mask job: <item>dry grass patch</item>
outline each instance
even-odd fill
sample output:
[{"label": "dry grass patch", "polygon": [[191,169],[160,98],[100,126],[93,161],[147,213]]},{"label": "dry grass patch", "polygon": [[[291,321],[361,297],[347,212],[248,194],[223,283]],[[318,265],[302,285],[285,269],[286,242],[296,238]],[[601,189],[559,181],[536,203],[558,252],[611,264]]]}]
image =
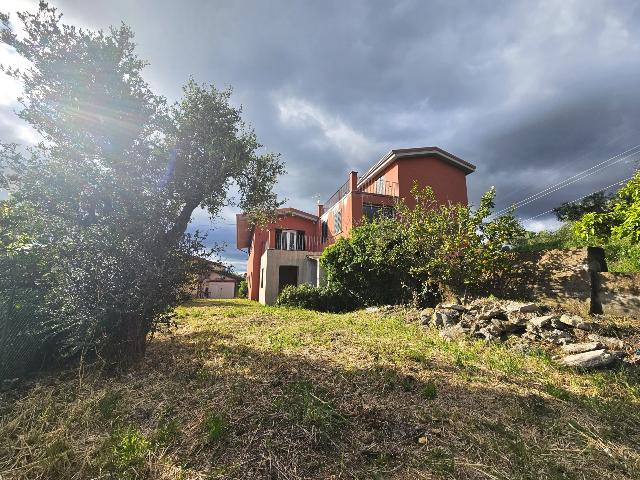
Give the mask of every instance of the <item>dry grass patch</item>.
[{"label": "dry grass patch", "polygon": [[387,315],[359,312],[337,315],[261,306],[245,301],[198,301],[177,310],[177,329],[156,336],[143,363],[125,375],[111,376],[93,369],[80,378],[76,370],[27,382],[0,397],[0,475],[1,479],[68,478],[168,478],[189,479],[238,478],[469,478],[533,479],[636,478],[640,467],[640,391],[637,372],[617,371],[585,374],[556,367],[547,352],[519,353],[504,345],[490,345],[470,339],[447,343],[435,331],[419,329],[403,312]]}]

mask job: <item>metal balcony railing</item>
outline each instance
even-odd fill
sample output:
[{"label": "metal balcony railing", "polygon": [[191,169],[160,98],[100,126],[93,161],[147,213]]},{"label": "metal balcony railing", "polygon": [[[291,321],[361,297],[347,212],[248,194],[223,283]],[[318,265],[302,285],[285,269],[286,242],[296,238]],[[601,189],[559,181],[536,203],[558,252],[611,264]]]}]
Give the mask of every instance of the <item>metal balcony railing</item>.
[{"label": "metal balcony railing", "polygon": [[325,212],[329,210],[345,196],[349,191],[349,180],[346,181],[324,204],[324,210]]},{"label": "metal balcony railing", "polygon": [[362,187],[362,191],[367,193],[371,193],[394,197],[399,197],[399,187],[398,182],[376,180],[368,182]]},{"label": "metal balcony railing", "polygon": [[282,236],[278,240],[277,235],[270,235],[266,245],[266,249],[272,249],[292,251],[322,252],[327,243],[330,238],[322,238],[321,236],[311,235],[297,236],[295,241],[291,242],[286,236]]}]

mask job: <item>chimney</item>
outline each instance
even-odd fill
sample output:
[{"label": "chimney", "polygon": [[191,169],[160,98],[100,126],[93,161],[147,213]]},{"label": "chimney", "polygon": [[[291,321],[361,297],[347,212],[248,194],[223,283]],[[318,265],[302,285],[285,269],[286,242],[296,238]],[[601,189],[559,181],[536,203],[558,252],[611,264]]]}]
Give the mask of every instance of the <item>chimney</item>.
[{"label": "chimney", "polygon": [[317,216],[320,217],[324,214],[324,205],[319,203],[317,205]]},{"label": "chimney", "polygon": [[350,192],[358,190],[357,189],[357,172],[353,171],[351,171],[349,175],[349,190]]}]

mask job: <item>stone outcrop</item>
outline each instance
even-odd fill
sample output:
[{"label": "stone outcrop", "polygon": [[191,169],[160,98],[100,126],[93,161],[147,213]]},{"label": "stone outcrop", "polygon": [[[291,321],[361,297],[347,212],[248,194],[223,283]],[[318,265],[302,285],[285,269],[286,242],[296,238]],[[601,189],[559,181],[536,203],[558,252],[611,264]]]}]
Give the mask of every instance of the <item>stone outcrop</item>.
[{"label": "stone outcrop", "polygon": [[622,360],[631,363],[631,359],[636,362],[634,355],[627,356],[624,340],[592,333],[597,328],[595,323],[580,316],[563,313],[549,313],[549,308],[535,303],[478,299],[467,305],[451,304],[441,304],[432,309],[424,309],[419,316],[421,325],[437,327],[440,331],[440,336],[451,342],[467,335],[490,342],[501,342],[517,336],[516,346],[524,352],[528,349],[527,345],[540,344],[554,350],[559,350],[558,363],[565,366],[587,369],[609,367]]}]

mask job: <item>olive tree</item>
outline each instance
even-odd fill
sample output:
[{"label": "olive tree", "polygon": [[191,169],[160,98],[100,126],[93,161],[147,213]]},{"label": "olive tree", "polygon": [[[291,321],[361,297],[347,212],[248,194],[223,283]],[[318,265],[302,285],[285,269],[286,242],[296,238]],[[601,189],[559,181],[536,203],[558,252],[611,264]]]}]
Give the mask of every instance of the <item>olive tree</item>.
[{"label": "olive tree", "polygon": [[[112,360],[133,361],[143,355],[149,335],[157,324],[168,319],[174,306],[184,298],[185,286],[191,277],[192,257],[204,250],[200,234],[186,234],[193,211],[201,206],[214,218],[231,200],[228,193],[233,185],[238,193],[235,204],[251,213],[268,212],[279,204],[272,188],[284,168],[277,155],[262,152],[254,132],[243,123],[240,109],[230,103],[231,91],[187,81],[180,101],[172,105],[152,91],[141,75],[145,63],[135,53],[132,30],[124,25],[104,31],[92,31],[65,24],[57,10],[41,2],[36,13],[18,13],[26,34],[20,39],[12,29],[8,14],[2,14],[0,39],[28,62],[24,70],[5,65],[2,70],[22,82],[24,91],[18,116],[36,130],[43,140],[30,148],[4,143],[0,148],[0,184],[11,186],[12,194],[2,205],[0,251],[0,351],[5,369],[29,369],[47,359],[62,360],[88,354]],[[26,341],[39,346],[15,361],[15,351]]]}]

